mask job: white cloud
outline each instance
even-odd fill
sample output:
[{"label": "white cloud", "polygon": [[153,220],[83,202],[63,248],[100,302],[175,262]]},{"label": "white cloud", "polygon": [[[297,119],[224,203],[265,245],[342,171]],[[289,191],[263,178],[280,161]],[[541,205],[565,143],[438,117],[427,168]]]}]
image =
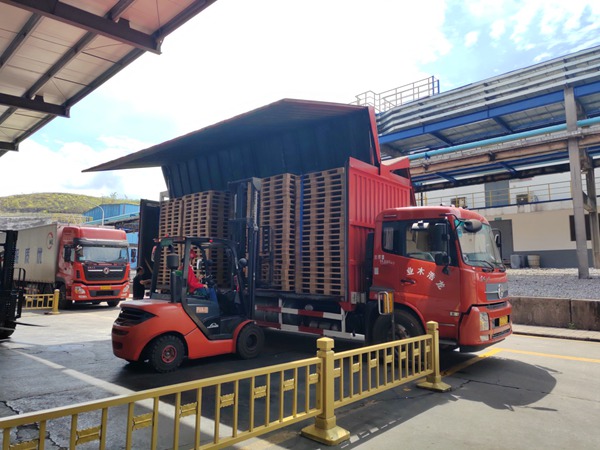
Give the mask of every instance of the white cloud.
[{"label": "white cloud", "polygon": [[544,46],[551,47],[563,43],[565,35],[577,40],[583,36],[580,21],[582,17],[592,23],[592,33],[600,31],[600,2],[592,2],[588,0],[574,0],[566,2],[558,0],[527,0],[522,7],[509,18],[514,25],[513,32],[511,36],[512,41],[517,45],[517,50],[533,47],[531,43],[527,43],[528,33],[539,32],[545,37]]},{"label": "white cloud", "polygon": [[[20,152],[9,152],[2,157],[3,174],[3,186],[0,192],[0,196],[46,192],[59,192],[84,194],[96,196],[109,196],[115,192],[119,198],[126,197],[132,199],[140,198],[159,199],[159,193],[166,189],[161,169],[142,169],[118,171],[82,173],[83,170],[104,162],[123,156],[131,151],[124,152],[123,149],[133,144],[127,141],[117,142],[116,138],[109,138],[113,145],[98,151],[83,143],[66,143],[56,152],[30,139],[20,143]],[[25,155],[27,159],[27,170],[23,171],[23,159]],[[143,144],[138,142],[137,148],[142,148]]]},{"label": "white cloud", "polygon": [[115,99],[130,98],[132,110],[176,118],[179,134],[194,130],[283,98],[297,98],[347,103],[352,101],[356,95],[368,90],[379,92],[397,87],[430,76],[419,69],[420,64],[433,61],[450,50],[451,46],[441,31],[444,22],[445,0],[429,1],[426,26],[419,20],[410,20],[411,15],[419,13],[404,3],[393,1],[370,2],[367,8],[362,0],[308,0],[301,2],[283,2],[279,0],[230,0],[216,2],[165,40],[162,56],[146,54],[103,87],[103,94]]},{"label": "white cloud", "polygon": [[477,42],[479,37],[479,32],[477,31],[471,31],[465,35],[465,44],[466,48],[474,46]]},{"label": "white cloud", "polygon": [[501,19],[498,19],[492,23],[491,28],[490,37],[495,40],[497,40],[501,38],[504,34],[506,29],[506,24],[505,20]]}]

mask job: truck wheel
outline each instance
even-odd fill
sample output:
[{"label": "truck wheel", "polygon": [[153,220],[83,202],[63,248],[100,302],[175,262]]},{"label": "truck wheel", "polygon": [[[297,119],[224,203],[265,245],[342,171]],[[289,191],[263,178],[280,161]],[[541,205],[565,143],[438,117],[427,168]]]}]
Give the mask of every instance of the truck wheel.
[{"label": "truck wheel", "polygon": [[63,310],[70,309],[72,305],[72,301],[71,300],[67,300],[66,292],[66,288],[64,285],[60,285],[58,289],[59,289],[59,306],[58,304],[59,309]]},{"label": "truck wheel", "polygon": [[403,310],[396,310],[394,318],[395,326],[394,334],[392,337],[391,324],[391,315],[380,315],[374,322],[372,335],[374,344],[409,338],[425,334],[424,330],[418,319],[412,314]]},{"label": "truck wheel", "polygon": [[111,301],[107,301],[108,306],[111,307],[115,307],[119,305],[120,301],[118,300],[115,300]]},{"label": "truck wheel", "polygon": [[184,345],[181,339],[173,335],[164,335],[153,341],[149,350],[149,360],[150,364],[154,370],[160,373],[164,373],[172,371],[178,368],[183,361],[185,352]]},{"label": "truck wheel", "polygon": [[241,359],[247,359],[256,358],[262,350],[264,343],[264,332],[260,327],[252,323],[243,327],[238,336],[236,346],[237,353]]}]

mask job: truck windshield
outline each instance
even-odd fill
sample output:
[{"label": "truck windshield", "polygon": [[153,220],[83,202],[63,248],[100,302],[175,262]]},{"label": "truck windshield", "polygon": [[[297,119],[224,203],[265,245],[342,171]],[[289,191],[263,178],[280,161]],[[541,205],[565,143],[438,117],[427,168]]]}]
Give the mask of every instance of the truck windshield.
[{"label": "truck windshield", "polygon": [[457,233],[460,245],[462,257],[463,261],[470,265],[490,268],[503,267],[502,260],[495,242],[491,227],[487,224],[483,224],[482,228],[476,232],[469,232],[465,230],[464,223],[460,223],[457,227]]},{"label": "truck windshield", "polygon": [[123,247],[88,246],[84,246],[77,250],[78,260],[81,262],[113,263],[124,263],[128,261],[128,253],[127,248]]}]

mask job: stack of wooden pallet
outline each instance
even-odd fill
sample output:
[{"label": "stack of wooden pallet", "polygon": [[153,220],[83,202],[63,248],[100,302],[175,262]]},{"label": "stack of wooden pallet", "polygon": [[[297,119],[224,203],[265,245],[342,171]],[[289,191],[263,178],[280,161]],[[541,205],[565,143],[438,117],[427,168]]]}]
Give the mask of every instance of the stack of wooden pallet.
[{"label": "stack of wooden pallet", "polygon": [[202,236],[218,238],[228,238],[228,225],[230,202],[230,197],[228,192],[216,191],[205,191],[184,196],[182,199],[184,205],[182,217],[182,235],[187,236]]},{"label": "stack of wooden pallet", "polygon": [[[169,236],[181,236],[183,208],[183,201],[180,199],[173,199],[168,201],[161,203],[160,211],[159,236],[161,238]],[[161,257],[162,263],[160,272],[158,275],[157,282],[159,286],[168,286],[169,282],[169,272],[164,263],[166,259],[167,249],[163,249]],[[176,249],[180,253],[183,249]]]},{"label": "stack of wooden pallet", "polygon": [[[201,236],[215,238],[228,238],[228,222],[230,211],[230,196],[228,192],[216,191],[207,191],[187,195],[182,198],[184,206],[182,217],[182,236]],[[197,277],[201,278],[205,275],[212,274],[215,278],[218,284],[223,284],[226,278],[225,269],[226,266],[225,261],[226,255],[222,249],[209,251],[206,255],[207,258],[215,263],[208,268],[207,273],[196,272]],[[194,259],[191,263],[196,267]]]},{"label": "stack of wooden pallet", "polygon": [[[169,236],[203,236],[217,238],[228,238],[228,223],[230,203],[228,192],[212,191],[207,191],[188,195],[178,199],[173,199],[161,204],[159,234],[161,238]],[[225,256],[224,252],[215,250],[211,253],[207,254],[207,258],[217,263],[212,266],[217,283],[223,283],[225,277],[224,270],[216,270],[217,267],[225,268],[224,260]],[[169,286],[169,272],[163,263],[158,279],[158,285]],[[183,247],[175,249],[183,257]],[[165,261],[166,249],[163,249],[163,261]],[[205,273],[197,273],[197,277],[203,277]],[[196,260],[190,262],[195,266]]]},{"label": "stack of wooden pallet", "polygon": [[263,287],[289,291],[295,291],[296,259],[296,220],[297,176],[292,174],[283,174],[262,179],[260,214],[261,233],[260,252],[261,261],[260,282]]},{"label": "stack of wooden pallet", "polygon": [[301,180],[301,195],[298,204],[298,218],[301,224],[301,233],[299,241],[296,292],[329,295],[343,295],[345,287],[345,272],[344,268],[345,254],[344,232],[345,226],[345,177],[343,168],[311,173],[303,176]]}]

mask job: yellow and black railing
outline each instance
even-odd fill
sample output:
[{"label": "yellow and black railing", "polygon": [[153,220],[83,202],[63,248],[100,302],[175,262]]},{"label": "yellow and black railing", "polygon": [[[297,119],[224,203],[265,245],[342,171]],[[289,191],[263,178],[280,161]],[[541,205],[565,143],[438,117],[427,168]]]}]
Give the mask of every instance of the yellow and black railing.
[{"label": "yellow and black railing", "polygon": [[185,448],[203,449],[222,448],[313,417],[316,423],[301,430],[304,436],[332,446],[348,438],[350,433],[336,424],[335,409],[394,387],[424,378],[419,387],[441,391],[449,390],[449,386],[440,380],[437,323],[429,322],[427,335],[338,353],[333,352],[334,341],[328,337],[317,340],[318,356],[293,362],[149,390],[137,393],[0,419],[2,450],[45,448],[46,435],[54,429],[56,436],[65,435],[64,442],[54,443],[72,450],[85,443],[97,441],[99,449],[122,448],[130,449]]},{"label": "yellow and black railing", "polygon": [[53,294],[24,294],[25,300],[23,305],[23,309],[32,310],[52,310],[47,314],[58,314],[59,299],[60,295],[59,290],[55,290]]}]

